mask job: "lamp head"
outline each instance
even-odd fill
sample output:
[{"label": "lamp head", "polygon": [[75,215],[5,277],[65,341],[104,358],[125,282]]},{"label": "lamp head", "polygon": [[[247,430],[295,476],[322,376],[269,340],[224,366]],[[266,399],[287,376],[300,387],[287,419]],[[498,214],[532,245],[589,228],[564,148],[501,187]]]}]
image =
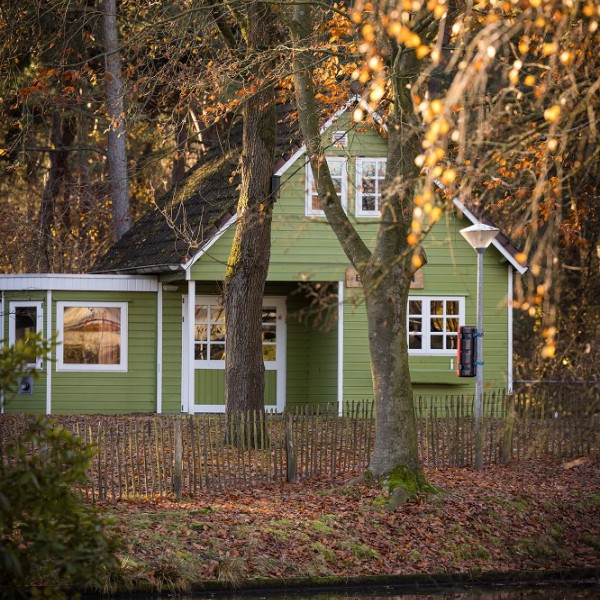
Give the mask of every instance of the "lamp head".
[{"label": "lamp head", "polygon": [[465,238],[472,248],[479,252],[485,251],[499,233],[499,229],[480,222],[476,224],[460,230],[461,235]]}]

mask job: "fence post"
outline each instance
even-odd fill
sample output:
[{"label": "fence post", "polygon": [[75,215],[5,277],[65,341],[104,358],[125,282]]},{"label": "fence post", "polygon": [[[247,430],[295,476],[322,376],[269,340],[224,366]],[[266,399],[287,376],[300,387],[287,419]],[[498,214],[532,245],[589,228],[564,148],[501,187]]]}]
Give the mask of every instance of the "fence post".
[{"label": "fence post", "polygon": [[181,498],[182,492],[182,483],[183,449],[181,424],[181,420],[179,418],[175,418],[174,423],[174,462],[173,485],[173,490],[176,498]]},{"label": "fence post", "polygon": [[286,412],[283,416],[284,420],[284,432],[286,456],[286,478],[288,483],[296,483],[298,476],[298,460],[293,432],[292,421],[293,417],[291,413]]},{"label": "fence post", "polygon": [[505,465],[509,463],[512,455],[513,435],[515,419],[516,416],[515,411],[515,400],[513,394],[506,394],[505,420],[501,453],[501,464]]}]

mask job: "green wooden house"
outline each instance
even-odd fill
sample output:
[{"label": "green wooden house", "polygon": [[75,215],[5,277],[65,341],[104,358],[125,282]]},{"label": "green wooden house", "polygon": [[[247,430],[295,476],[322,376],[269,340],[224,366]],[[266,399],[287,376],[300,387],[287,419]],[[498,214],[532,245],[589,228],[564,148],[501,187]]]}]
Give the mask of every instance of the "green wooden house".
[{"label": "green wooden house", "polygon": [[[38,358],[42,376],[31,385],[25,379],[20,394],[3,403],[2,410],[60,414],[153,412],[170,414],[224,411],[225,325],[220,293],[235,227],[241,126],[238,122],[218,147],[213,147],[195,167],[98,262],[93,273],[82,275],[37,274],[0,276],[2,338],[7,345],[37,329],[50,337],[57,332],[59,343],[51,357]],[[337,403],[341,412],[345,402],[373,397],[366,322],[361,286],[319,207],[296,126],[283,115],[279,128],[277,153],[280,158],[273,178],[275,194],[271,260],[263,307],[263,347],[266,371],[266,406],[279,411],[290,405]],[[471,393],[475,380],[456,377],[457,326],[476,322],[476,254],[458,232],[478,220],[460,201],[454,201],[454,208],[437,223],[424,244],[429,263],[416,275],[409,303],[409,343],[412,380],[416,394]],[[386,143],[384,132],[352,126],[347,104],[322,128],[328,147],[328,161],[343,204],[364,240],[375,240],[381,187],[385,169]],[[514,258],[518,250],[501,234],[485,255],[485,384],[494,389],[512,387],[512,292],[514,275],[527,270]],[[327,308],[315,311],[314,297],[324,298]]]}]

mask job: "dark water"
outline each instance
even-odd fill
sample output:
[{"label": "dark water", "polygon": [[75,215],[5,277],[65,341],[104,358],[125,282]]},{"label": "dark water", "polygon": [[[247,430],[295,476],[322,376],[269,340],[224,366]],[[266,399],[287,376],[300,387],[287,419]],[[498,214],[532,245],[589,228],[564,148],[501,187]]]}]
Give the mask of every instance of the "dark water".
[{"label": "dark water", "polygon": [[254,592],[227,594],[218,593],[197,595],[183,600],[321,600],[426,600],[441,600],[445,599],[468,600],[480,599],[485,600],[557,600],[600,600],[600,584],[583,584],[579,585],[571,583],[567,585],[543,585],[532,587],[505,586],[437,589],[433,588],[402,589],[384,586],[375,588],[323,591],[307,591],[258,593]]}]

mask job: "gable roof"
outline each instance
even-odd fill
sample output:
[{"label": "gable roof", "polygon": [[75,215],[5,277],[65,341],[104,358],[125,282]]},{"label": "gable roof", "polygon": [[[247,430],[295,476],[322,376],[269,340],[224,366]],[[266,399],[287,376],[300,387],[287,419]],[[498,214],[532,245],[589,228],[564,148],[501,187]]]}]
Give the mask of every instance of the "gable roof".
[{"label": "gable roof", "polygon": [[[238,119],[231,127],[218,146],[211,148],[194,167],[187,172],[183,179],[156,202],[156,207],[143,215],[109,250],[94,266],[92,273],[121,272],[150,273],[167,272],[184,268],[194,256],[230,224],[236,212],[240,181],[239,160],[242,148],[242,122]],[[293,107],[289,104],[278,106],[278,131],[275,156],[284,162],[302,146],[297,121],[290,119]]]},{"label": "gable roof", "polygon": [[[134,225],[94,266],[93,273],[113,272],[158,273],[185,269],[189,278],[189,269],[225,232],[237,219],[237,204],[240,181],[239,160],[242,147],[242,122],[238,120],[218,146],[210,149],[195,166],[188,171],[182,181],[158,200],[155,209],[147,212]],[[276,150],[275,177],[280,177],[307,151],[301,137],[297,120],[291,118],[293,108],[289,103],[278,107],[278,124]],[[492,243],[504,258],[522,275],[528,269],[515,258],[520,252],[502,231]],[[321,129],[321,134],[334,124],[345,111],[355,104],[365,105],[368,111],[368,104],[361,102],[360,96],[352,96],[344,106],[337,110]],[[490,225],[495,225],[486,218],[477,216],[455,197],[453,204],[473,224],[480,221]],[[370,110],[375,121],[386,129],[379,116]]]}]

